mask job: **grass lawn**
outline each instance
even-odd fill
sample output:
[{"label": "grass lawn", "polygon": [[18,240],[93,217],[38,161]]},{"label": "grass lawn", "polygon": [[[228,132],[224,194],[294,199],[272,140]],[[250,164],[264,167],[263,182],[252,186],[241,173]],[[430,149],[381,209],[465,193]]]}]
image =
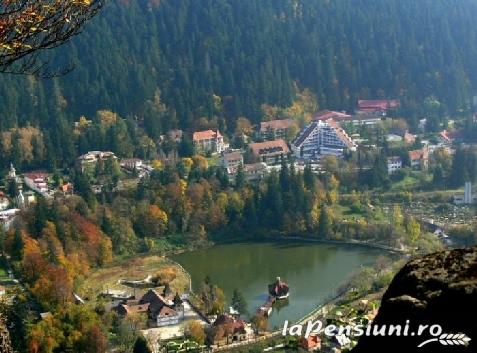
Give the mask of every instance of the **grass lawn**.
[{"label": "grass lawn", "polygon": [[212,156],[208,158],[207,157],[208,165],[211,166],[218,166],[220,162],[220,156],[217,154]]},{"label": "grass lawn", "polygon": [[[157,255],[150,255],[152,256],[137,257],[119,262],[106,267],[94,270],[87,275],[80,287],[79,294],[84,297],[93,300],[102,292],[108,289],[113,289],[126,291],[133,294],[134,289],[128,286],[124,285],[118,283],[120,279],[137,280],[145,279],[149,275],[153,276],[162,269],[169,267],[173,267],[176,271],[176,278],[170,284],[172,290],[181,293],[189,288],[189,276],[179,267],[175,263],[168,259]],[[147,288],[138,288],[135,293],[138,295],[147,291]]]}]

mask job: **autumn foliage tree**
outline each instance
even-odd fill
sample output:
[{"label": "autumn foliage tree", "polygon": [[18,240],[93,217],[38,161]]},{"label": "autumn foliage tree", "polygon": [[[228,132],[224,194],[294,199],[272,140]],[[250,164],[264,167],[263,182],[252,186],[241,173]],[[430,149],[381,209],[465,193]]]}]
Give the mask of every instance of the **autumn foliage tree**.
[{"label": "autumn foliage tree", "polygon": [[0,72],[11,73],[46,75],[51,75],[46,63],[41,61],[38,56],[40,51],[57,47],[66,42],[80,31],[83,24],[94,16],[103,6],[103,1],[99,0],[1,0],[0,5]]}]

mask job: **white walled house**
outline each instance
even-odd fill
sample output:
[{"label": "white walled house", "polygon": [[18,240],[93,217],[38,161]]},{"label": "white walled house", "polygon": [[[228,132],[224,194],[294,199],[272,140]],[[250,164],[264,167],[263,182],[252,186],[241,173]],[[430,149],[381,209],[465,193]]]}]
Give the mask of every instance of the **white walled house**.
[{"label": "white walled house", "polygon": [[25,173],[24,176],[24,182],[26,186],[32,190],[41,194],[45,196],[48,196],[49,189],[48,184],[48,180],[49,174],[44,172],[33,172],[29,173]]},{"label": "white walled house", "polygon": [[394,157],[389,157],[387,160],[387,165],[388,175],[391,175],[402,169],[402,161],[401,157],[397,156],[392,156]]},{"label": "white walled house", "polygon": [[194,132],[193,136],[193,140],[194,148],[196,152],[203,152],[220,153],[226,150],[226,146],[223,137],[219,130],[215,131],[211,130],[202,131]]}]

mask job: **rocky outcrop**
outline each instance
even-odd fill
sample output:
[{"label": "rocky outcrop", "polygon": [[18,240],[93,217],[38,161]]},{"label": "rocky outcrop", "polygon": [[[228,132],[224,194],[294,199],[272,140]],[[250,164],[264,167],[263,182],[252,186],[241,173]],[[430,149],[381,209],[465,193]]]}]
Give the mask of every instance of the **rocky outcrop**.
[{"label": "rocky outcrop", "polygon": [[[434,353],[443,352],[477,352],[477,247],[452,250],[432,254],[412,261],[405,265],[395,277],[382,299],[381,307],[373,325],[401,325],[405,329],[407,320],[409,320],[408,336],[404,337],[402,332],[401,337],[391,336],[362,336],[352,353],[392,352],[396,351],[408,353],[413,352],[430,352]],[[433,336],[428,332],[431,325],[440,325],[442,329],[442,334]],[[466,339],[462,336],[444,336],[443,334],[456,334],[461,332],[471,339],[467,346],[461,345]],[[418,325],[428,325],[422,334],[418,337]],[[418,349],[418,345],[429,339],[433,340]],[[439,331],[434,327],[434,335]]]}]

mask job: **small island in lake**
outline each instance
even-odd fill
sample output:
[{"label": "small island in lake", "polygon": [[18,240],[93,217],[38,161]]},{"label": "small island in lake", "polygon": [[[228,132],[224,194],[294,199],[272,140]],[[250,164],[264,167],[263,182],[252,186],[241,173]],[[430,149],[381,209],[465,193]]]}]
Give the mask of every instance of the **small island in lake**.
[{"label": "small island in lake", "polygon": [[273,297],[277,299],[284,299],[288,298],[289,294],[289,288],[287,284],[285,282],[281,281],[281,277],[277,277],[275,282],[271,284],[270,283],[268,287],[269,291],[269,294]]}]

